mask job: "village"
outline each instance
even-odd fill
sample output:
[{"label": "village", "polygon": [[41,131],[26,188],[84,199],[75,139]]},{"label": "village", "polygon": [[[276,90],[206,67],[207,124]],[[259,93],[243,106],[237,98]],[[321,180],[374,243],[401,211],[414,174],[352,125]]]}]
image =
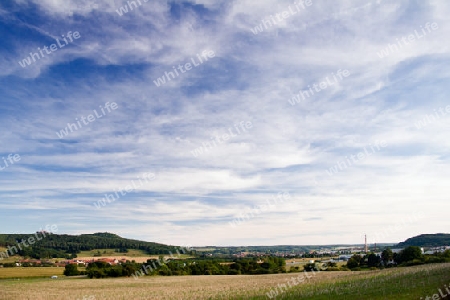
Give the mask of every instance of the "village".
[{"label": "village", "polygon": [[[40,259],[21,259],[13,264],[17,267],[63,267],[63,268],[67,265],[71,264],[75,264],[81,267],[87,267],[88,265],[98,261],[104,262],[112,266],[124,263],[128,260],[125,258],[118,259],[116,258],[99,258],[97,259],[82,259],[62,260]],[[0,268],[4,266],[0,265]]]}]

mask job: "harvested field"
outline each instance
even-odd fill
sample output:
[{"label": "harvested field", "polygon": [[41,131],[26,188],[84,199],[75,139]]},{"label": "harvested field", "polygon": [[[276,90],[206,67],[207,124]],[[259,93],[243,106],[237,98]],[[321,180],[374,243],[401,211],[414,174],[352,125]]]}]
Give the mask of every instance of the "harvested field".
[{"label": "harvested field", "polygon": [[[138,279],[128,278],[106,279],[76,279],[62,278],[54,280],[42,279],[0,280],[0,299],[22,299],[37,300],[50,299],[54,300],[77,299],[138,299],[155,299],[159,300],[182,299],[267,299],[266,293],[274,289],[280,284],[285,284],[294,277],[304,276],[303,273],[289,273],[285,274],[265,275],[209,276],[191,276],[153,277],[145,276]],[[315,274],[309,273],[310,278],[297,286],[287,289],[285,293],[280,294],[276,299],[406,299],[418,299],[422,296],[431,295],[446,283],[450,284],[450,264],[438,264],[394,269],[360,272],[319,272]]]}]

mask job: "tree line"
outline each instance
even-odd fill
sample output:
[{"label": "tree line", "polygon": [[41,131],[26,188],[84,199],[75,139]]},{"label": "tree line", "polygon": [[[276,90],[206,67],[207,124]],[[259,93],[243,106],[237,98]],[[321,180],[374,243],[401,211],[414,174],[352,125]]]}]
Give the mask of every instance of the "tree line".
[{"label": "tree line", "polygon": [[86,275],[90,278],[99,278],[129,276],[157,275],[164,276],[197,275],[216,275],[265,274],[286,273],[286,263],[284,258],[267,256],[263,258],[237,259],[233,261],[224,262],[223,260],[215,260],[179,259],[167,261],[163,259],[149,259],[146,263],[142,264],[127,261],[123,264],[113,265],[100,261],[89,264],[85,271],[79,272],[76,264],[66,265],[64,274],[67,276]]},{"label": "tree line", "polygon": [[450,262],[450,250],[446,250],[445,252],[436,253],[432,255],[423,255],[420,247],[414,246],[409,246],[398,253],[393,253],[391,249],[389,248],[384,249],[380,257],[374,253],[371,253],[363,256],[358,254],[353,255],[347,262],[347,267],[352,270],[358,270],[362,268],[380,268],[398,266],[408,266],[431,263],[439,263]]}]

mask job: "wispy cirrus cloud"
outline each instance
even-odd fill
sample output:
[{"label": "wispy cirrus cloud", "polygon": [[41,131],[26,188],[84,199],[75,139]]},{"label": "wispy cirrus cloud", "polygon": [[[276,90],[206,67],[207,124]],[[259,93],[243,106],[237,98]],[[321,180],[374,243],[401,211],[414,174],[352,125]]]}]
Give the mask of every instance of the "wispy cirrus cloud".
[{"label": "wispy cirrus cloud", "polygon": [[[17,0],[0,6],[0,32],[2,36],[0,83],[0,116],[4,125],[0,155],[20,153],[21,163],[0,173],[0,206],[6,217],[0,222],[6,232],[31,231],[45,219],[58,225],[61,232],[111,231],[131,237],[167,243],[201,245],[358,243],[364,232],[375,232],[387,219],[417,211],[431,213],[432,207],[446,205],[449,142],[446,133],[450,118],[444,118],[418,130],[414,124],[426,113],[447,105],[449,70],[448,14],[450,6],[441,0],[422,3],[375,1],[313,1],[307,9],[258,35],[251,31],[262,19],[291,5],[292,1],[190,1],[182,2],[152,1],[120,17],[115,10],[126,3],[121,1],[93,1]],[[291,192],[292,201],[241,226],[239,232],[229,233],[229,224],[240,210],[246,211],[282,189]],[[49,44],[68,31],[79,31],[82,38],[25,68],[17,63],[31,51]],[[100,210],[94,209],[91,204],[145,172],[156,173],[155,180]],[[252,129],[223,143],[208,154],[195,157],[190,152],[219,132],[244,120],[252,123]],[[428,22],[439,24],[439,31],[381,59],[375,53]],[[377,139],[390,145],[342,172],[328,176],[325,170],[347,155],[355,153]],[[216,57],[158,88],[152,81],[207,49],[213,49]],[[107,102],[118,104],[118,109],[60,140],[54,133]],[[389,241],[399,241],[418,233],[443,231],[445,211],[434,211],[433,223],[424,219],[389,236]],[[349,70],[351,75],[292,106],[287,100],[338,70]],[[11,213],[25,221],[18,224],[8,217]]]}]

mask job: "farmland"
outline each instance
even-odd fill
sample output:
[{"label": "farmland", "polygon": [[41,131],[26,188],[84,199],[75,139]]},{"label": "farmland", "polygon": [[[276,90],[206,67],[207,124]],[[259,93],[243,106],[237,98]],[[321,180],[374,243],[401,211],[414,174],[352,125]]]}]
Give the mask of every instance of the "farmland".
[{"label": "farmland", "polygon": [[[54,280],[48,278],[42,279],[0,280],[0,299],[81,299],[86,296],[95,296],[95,299],[231,299],[269,299],[265,294],[275,288],[280,284],[285,284],[294,277],[303,276],[303,273],[287,273],[285,274],[263,275],[214,276],[174,276],[170,277],[154,276],[145,276],[136,280],[132,278],[102,279],[98,280],[61,278]],[[437,290],[450,282],[450,264],[443,264],[419,266],[407,268],[397,268],[374,271],[358,272],[317,272],[313,274],[309,273],[309,279],[294,287],[286,289],[277,299],[404,299],[416,299],[434,294]],[[0,273],[14,271],[4,268]]]},{"label": "farmland", "polygon": [[53,275],[63,276],[64,268],[60,267],[16,267],[14,268],[0,268],[0,279],[15,279],[19,278],[38,277],[49,277]]},{"label": "farmland", "polygon": [[92,249],[94,250],[86,251],[81,251],[77,254],[79,258],[80,257],[93,257],[97,254],[100,253],[102,257],[114,256],[116,257],[120,256],[133,257],[140,257],[147,256],[147,255],[144,250],[131,249],[127,251],[129,252],[116,252],[115,249]]}]

